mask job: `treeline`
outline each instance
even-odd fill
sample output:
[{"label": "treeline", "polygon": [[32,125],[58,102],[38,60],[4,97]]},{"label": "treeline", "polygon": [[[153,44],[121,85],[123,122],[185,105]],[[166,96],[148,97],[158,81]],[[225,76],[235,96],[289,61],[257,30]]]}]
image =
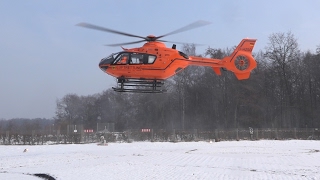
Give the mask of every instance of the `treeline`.
[{"label": "treeline", "polygon": [[[274,33],[269,36],[269,42],[265,48],[254,55],[259,65],[252,73],[250,79],[241,81],[237,80],[233,73],[225,71],[218,77],[211,68],[201,67],[190,67],[164,82],[168,93],[158,94],[143,94],[117,93],[109,89],[99,94],[84,96],[79,96],[75,94],[68,94],[57,101],[56,118],[57,123],[64,124],[84,124],[88,127],[94,128],[97,123],[114,122],[117,130],[137,128],[170,129],[207,129],[247,127],[299,128],[320,127],[320,46],[315,53],[309,52],[302,52],[299,48],[297,40],[291,32],[285,33]],[[222,58],[231,53],[233,49],[208,48],[203,55],[212,58]],[[196,55],[194,45],[183,45],[183,51],[190,55]]]},{"label": "treeline", "polygon": [[33,119],[23,118],[16,118],[7,120],[2,119],[2,121],[0,118],[0,135],[6,134],[4,133],[7,131],[9,131],[11,133],[30,133],[35,130],[39,130],[37,131],[44,130],[49,130],[54,128],[54,124],[55,120],[53,119],[37,118]]}]

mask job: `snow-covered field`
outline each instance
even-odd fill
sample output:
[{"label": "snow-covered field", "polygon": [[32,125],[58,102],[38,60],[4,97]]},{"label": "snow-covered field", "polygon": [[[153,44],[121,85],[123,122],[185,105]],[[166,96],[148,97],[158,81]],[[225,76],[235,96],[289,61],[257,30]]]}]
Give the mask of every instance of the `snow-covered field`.
[{"label": "snow-covered field", "polygon": [[[98,146],[95,144],[44,145],[32,146],[0,146],[0,179],[41,179],[35,176],[27,175],[29,174],[42,173],[51,175],[56,179],[66,180],[111,179],[222,179],[320,179],[320,141],[293,140],[283,141],[262,140],[260,141],[237,141],[215,142],[211,143],[207,142],[178,142],[180,143],[159,142],[108,143],[108,146]],[[27,148],[28,152],[22,152]]]}]

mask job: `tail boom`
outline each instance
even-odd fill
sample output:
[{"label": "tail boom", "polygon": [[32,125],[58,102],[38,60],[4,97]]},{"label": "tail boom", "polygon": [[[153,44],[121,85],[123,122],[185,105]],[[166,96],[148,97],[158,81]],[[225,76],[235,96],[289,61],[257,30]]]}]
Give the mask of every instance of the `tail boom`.
[{"label": "tail boom", "polygon": [[188,65],[207,66],[212,67],[214,71],[217,75],[221,75],[221,68],[224,68],[234,73],[238,80],[248,79],[252,70],[256,68],[257,64],[255,60],[252,55],[252,51],[254,47],[256,40],[257,39],[243,39],[239,44],[231,55],[223,58],[224,59],[215,59],[203,57],[190,56],[188,61]]}]

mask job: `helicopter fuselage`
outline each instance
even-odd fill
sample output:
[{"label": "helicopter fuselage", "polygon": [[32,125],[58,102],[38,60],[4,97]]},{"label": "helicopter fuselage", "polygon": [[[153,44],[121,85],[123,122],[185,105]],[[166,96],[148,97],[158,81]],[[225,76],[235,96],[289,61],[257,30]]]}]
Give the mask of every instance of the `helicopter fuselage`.
[{"label": "helicopter fuselage", "polygon": [[163,42],[147,42],[142,47],[129,49],[125,49],[121,52],[113,54],[108,57],[101,60],[98,66],[106,73],[117,78],[128,79],[139,79],[160,80],[164,80],[174,75],[184,69],[189,65],[204,66],[212,67],[216,74],[221,75],[220,68],[224,68],[233,72],[239,80],[249,78],[250,72],[256,67],[256,63],[251,53],[256,39],[244,39],[230,56],[228,56],[222,59],[216,59],[201,57],[189,56],[173,48],[167,48]]}]

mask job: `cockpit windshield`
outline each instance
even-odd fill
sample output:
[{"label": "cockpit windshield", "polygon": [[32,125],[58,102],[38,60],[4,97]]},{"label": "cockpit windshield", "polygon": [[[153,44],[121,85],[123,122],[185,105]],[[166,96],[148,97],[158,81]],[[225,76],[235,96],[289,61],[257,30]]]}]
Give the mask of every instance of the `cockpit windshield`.
[{"label": "cockpit windshield", "polygon": [[106,64],[111,64],[113,62],[120,52],[116,53],[114,53],[105,58],[101,59],[101,63]]}]

